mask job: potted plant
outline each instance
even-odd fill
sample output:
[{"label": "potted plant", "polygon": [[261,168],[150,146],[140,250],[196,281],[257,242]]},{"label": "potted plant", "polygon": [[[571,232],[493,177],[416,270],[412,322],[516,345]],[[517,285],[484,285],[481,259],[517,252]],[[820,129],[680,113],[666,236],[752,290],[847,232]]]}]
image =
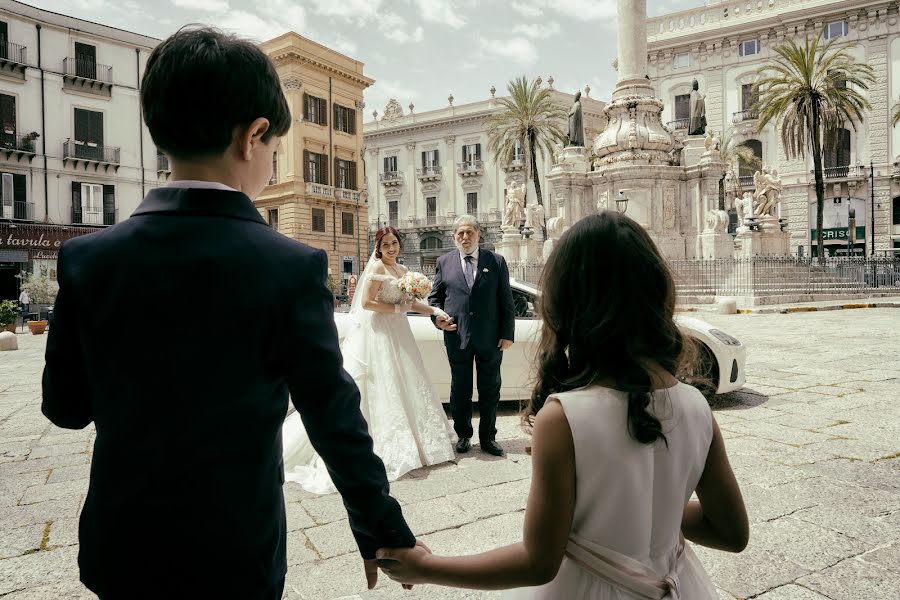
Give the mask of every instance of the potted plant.
[{"label": "potted plant", "polygon": [[0,331],[9,331],[15,334],[16,328],[16,321],[19,310],[19,304],[13,300],[4,300],[0,302]]},{"label": "potted plant", "polygon": [[30,152],[34,152],[35,148],[35,140],[40,137],[40,134],[35,131],[33,131],[23,136],[21,141],[22,147],[21,149]]},{"label": "potted plant", "polygon": [[[49,306],[54,303],[58,292],[58,284],[45,274],[31,273],[23,272],[18,276],[22,282],[21,287],[23,290],[28,292],[32,304],[45,305]],[[29,321],[28,325],[32,334],[37,335],[43,334],[48,323],[47,319],[46,320]]]}]

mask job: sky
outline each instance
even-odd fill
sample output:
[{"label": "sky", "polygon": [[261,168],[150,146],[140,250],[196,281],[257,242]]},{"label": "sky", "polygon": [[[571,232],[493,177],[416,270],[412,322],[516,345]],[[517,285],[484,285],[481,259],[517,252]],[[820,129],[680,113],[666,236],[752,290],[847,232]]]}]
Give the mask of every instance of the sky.
[{"label": "sky", "polygon": [[[616,0],[25,0],[26,4],[162,39],[187,23],[202,23],[216,26],[261,42],[291,30],[365,63],[364,73],[377,82],[365,91],[365,121],[370,120],[373,109],[382,114],[389,98],[397,98],[406,113],[411,102],[418,112],[446,107],[451,93],[456,105],[489,98],[491,85],[502,95],[509,80],[521,75],[554,79],[554,88],[571,93],[590,84],[592,98],[608,100],[617,78],[612,63],[616,55]],[[650,0],[647,5],[650,16],[703,6],[705,0]]]}]

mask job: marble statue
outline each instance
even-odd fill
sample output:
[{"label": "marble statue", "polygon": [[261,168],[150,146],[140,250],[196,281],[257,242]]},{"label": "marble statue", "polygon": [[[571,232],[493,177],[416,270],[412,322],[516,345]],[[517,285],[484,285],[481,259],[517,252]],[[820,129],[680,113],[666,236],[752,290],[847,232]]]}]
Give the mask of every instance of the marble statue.
[{"label": "marble statue", "polygon": [[708,131],[705,138],[704,143],[705,150],[708,152],[717,151],[720,149],[720,141],[718,137],[712,131]]},{"label": "marble statue", "polygon": [[523,217],[524,207],[524,184],[512,182],[507,190],[507,202],[504,217],[502,223],[502,227],[507,228],[518,228]]},{"label": "marble statue", "polygon": [[535,204],[529,209],[525,227],[538,228],[542,229],[545,224],[545,218],[544,220],[545,212],[542,204]]},{"label": "marble statue", "polygon": [[692,83],[692,89],[690,96],[689,109],[690,107],[688,135],[703,135],[707,124],[705,114],[705,101],[704,97],[699,91],[699,82],[695,79]]},{"label": "marble statue", "polygon": [[555,164],[562,164],[564,157],[564,148],[562,142],[556,142],[554,145],[554,149],[553,156]]},{"label": "marble statue", "polygon": [[758,170],[754,176],[755,189],[754,193],[756,214],[761,215],[774,215],[774,209],[780,201],[782,186],[781,180],[778,176],[777,169],[770,171],[769,166],[764,166],[761,174]]},{"label": "marble statue", "polygon": [[582,108],[580,100],[582,92],[578,91],[575,95],[573,104],[568,113],[568,146],[584,147],[585,143],[584,133]]},{"label": "marble statue", "polygon": [[747,191],[740,197],[736,197],[734,201],[734,207],[737,213],[739,230],[744,231],[748,228],[748,220],[754,217],[754,203],[753,192]]}]

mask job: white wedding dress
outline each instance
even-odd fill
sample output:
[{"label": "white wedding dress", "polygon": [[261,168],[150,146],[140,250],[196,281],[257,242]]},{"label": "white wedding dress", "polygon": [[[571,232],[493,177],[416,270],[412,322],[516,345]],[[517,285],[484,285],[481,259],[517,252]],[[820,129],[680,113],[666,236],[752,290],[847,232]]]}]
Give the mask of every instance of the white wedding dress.
[{"label": "white wedding dress", "polygon": [[[381,285],[376,298],[379,302],[398,304],[405,298],[394,284],[397,280],[390,276],[370,273],[374,257],[364,272],[350,313],[353,323],[341,346],[345,370],[352,376],[360,391],[362,412],[373,440],[375,453],[383,460],[389,481],[393,481],[412,470],[428,465],[443,463],[455,458],[454,447],[456,436],[424,367],[422,359],[405,314],[378,313],[361,309],[361,303],[368,281],[380,281]],[[298,483],[307,491],[318,494],[333,493],[335,488],[322,460],[312,447],[299,414],[295,411],[284,421],[283,430],[285,480]]]}]

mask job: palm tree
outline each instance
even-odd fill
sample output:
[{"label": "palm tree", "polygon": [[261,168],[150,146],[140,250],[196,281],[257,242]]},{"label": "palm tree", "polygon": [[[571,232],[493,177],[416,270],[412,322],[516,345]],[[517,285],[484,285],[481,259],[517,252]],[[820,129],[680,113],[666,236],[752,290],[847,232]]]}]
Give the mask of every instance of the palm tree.
[{"label": "palm tree", "polygon": [[875,83],[874,71],[871,66],[856,61],[849,51],[854,45],[835,47],[835,39],[820,47],[821,36],[814,38],[807,38],[802,46],[791,40],[774,48],[778,58],[758,71],[761,77],[755,88],[759,118],[758,129],[762,130],[769,122],[780,122],[782,143],[788,158],[803,158],[808,151],[812,156],[817,204],[817,249],[820,262],[824,262],[823,225],[824,195],[823,158],[823,146],[833,146],[836,141],[836,131],[847,123],[854,128],[863,121],[863,111],[871,108],[868,100],[856,89],[865,90]]},{"label": "palm tree", "polygon": [[565,143],[567,136],[559,124],[567,119],[567,111],[553,100],[551,92],[548,88],[541,88],[537,80],[528,81],[523,75],[508,83],[507,88],[509,96],[498,101],[504,110],[489,117],[486,121],[489,139],[489,150],[506,165],[513,157],[518,146],[524,151],[526,159],[526,180],[531,179],[534,183],[538,204],[542,204],[542,193],[537,172],[537,157],[539,152],[542,158],[553,152],[553,145],[558,142]]},{"label": "palm tree", "polygon": [[739,196],[743,191],[739,175],[739,167],[743,165],[751,169],[757,169],[761,167],[761,162],[750,147],[738,142],[734,135],[733,129],[729,129],[724,132],[720,141],[720,156],[726,167],[723,181],[730,175],[732,183],[732,191],[735,197]]},{"label": "palm tree", "polygon": [[895,105],[893,110],[891,120],[892,126],[896,126],[897,123],[900,122],[900,103]]}]

